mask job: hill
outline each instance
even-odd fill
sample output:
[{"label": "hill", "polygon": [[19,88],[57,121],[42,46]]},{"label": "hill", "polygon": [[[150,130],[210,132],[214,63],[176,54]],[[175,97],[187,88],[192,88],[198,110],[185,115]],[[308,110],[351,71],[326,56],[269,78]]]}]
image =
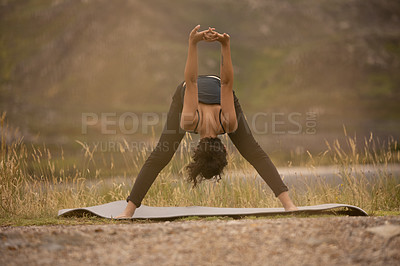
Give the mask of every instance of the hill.
[{"label": "hill", "polygon": [[[243,1],[226,0],[220,1],[181,0],[121,1],[91,0],[73,1],[59,0],[21,1],[2,1],[0,9],[0,106],[29,139],[39,132],[43,136],[80,134],[81,112],[166,112],[177,84],[182,80],[187,48],[187,35],[197,23],[204,28],[210,25],[231,35],[232,54],[235,71],[235,90],[246,112],[317,112],[323,128],[340,128],[343,122],[369,128],[392,124],[387,130],[398,133],[400,86],[400,1],[326,0],[297,1],[289,0],[259,1],[255,0]],[[202,44],[200,48],[200,73],[219,73],[219,48],[217,44]]]}]

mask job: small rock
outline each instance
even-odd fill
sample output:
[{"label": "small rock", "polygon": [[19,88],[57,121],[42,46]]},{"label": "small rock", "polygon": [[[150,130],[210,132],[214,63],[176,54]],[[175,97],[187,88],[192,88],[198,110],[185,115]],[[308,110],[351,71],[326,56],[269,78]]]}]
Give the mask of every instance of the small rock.
[{"label": "small rock", "polygon": [[312,237],[308,238],[305,242],[307,244],[313,246],[317,246],[325,242],[324,240],[323,242],[323,240]]},{"label": "small rock", "polygon": [[8,246],[8,248],[7,246],[8,250],[17,250],[17,247],[15,246]]},{"label": "small rock", "polygon": [[57,243],[53,243],[49,242],[51,243],[46,243],[40,246],[43,248],[48,250],[49,251],[55,251],[60,250],[64,248],[63,246]]},{"label": "small rock", "polygon": [[16,250],[20,248],[23,248],[27,246],[27,242],[26,244],[22,239],[10,239],[7,241],[3,242],[3,245],[10,250]]},{"label": "small rock", "polygon": [[385,225],[368,228],[366,229],[367,231],[385,238],[390,238],[400,234],[400,226],[396,225],[388,224]]}]

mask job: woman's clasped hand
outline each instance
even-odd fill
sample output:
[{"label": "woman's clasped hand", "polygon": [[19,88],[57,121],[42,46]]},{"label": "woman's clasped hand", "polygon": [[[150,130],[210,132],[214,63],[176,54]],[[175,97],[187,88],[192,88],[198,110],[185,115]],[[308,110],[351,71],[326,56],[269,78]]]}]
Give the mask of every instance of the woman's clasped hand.
[{"label": "woman's clasped hand", "polygon": [[197,43],[201,41],[212,42],[217,41],[221,43],[221,44],[225,44],[229,42],[230,36],[226,33],[221,34],[216,31],[215,32],[215,28],[209,27],[208,30],[199,31],[201,25],[197,25],[190,33],[189,37],[189,41],[193,43]]}]

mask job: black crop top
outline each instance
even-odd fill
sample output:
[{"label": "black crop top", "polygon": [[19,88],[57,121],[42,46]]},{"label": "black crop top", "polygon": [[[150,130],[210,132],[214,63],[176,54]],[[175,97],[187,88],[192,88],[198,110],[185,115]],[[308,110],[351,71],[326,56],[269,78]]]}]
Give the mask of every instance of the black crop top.
[{"label": "black crop top", "polygon": [[[220,104],[221,90],[221,82],[219,77],[217,76],[210,75],[206,76],[202,75],[198,77],[197,81],[198,91],[198,101],[207,104]],[[181,93],[182,95],[182,99],[184,99],[184,96],[186,87],[186,83],[184,83],[183,86]]]}]

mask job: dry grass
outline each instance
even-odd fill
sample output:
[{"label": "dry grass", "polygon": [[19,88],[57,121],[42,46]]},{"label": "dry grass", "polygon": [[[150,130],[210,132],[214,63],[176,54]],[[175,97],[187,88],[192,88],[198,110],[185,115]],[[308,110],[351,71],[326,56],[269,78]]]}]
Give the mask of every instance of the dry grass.
[{"label": "dry grass", "polygon": [[[1,138],[0,193],[1,202],[0,217],[5,218],[33,218],[54,217],[59,209],[95,205],[127,198],[134,180],[129,176],[104,179],[99,169],[92,173],[93,178],[89,178],[89,166],[93,161],[94,151],[84,143],[80,143],[85,150],[83,168],[79,169],[75,164],[69,165],[63,160],[55,160],[46,146],[40,147],[33,146],[29,150],[21,138],[6,144],[8,132],[4,113],[1,118]],[[294,187],[291,191],[291,195],[297,205],[310,205],[337,202],[356,205],[371,213],[382,211],[399,211],[400,201],[400,190],[399,177],[391,175],[388,166],[400,162],[400,151],[397,140],[390,138],[385,142],[373,137],[372,132],[369,139],[365,139],[364,145],[361,149],[357,147],[355,137],[349,137],[345,130],[346,143],[341,143],[337,140],[331,143],[326,143],[328,149],[316,155],[309,154],[309,161],[306,166],[311,168],[316,167],[327,158],[340,169],[341,182],[340,186],[334,186],[324,182],[308,182],[305,178],[306,192],[297,192]],[[204,182],[194,189],[185,181],[183,169],[190,159],[190,150],[180,149],[169,164],[160,174],[148,193],[143,203],[152,206],[177,206],[200,205],[223,207],[280,207],[279,203],[267,187],[257,180],[257,174],[250,164],[232,150],[228,150],[229,162],[223,179],[219,182]],[[120,151],[128,168],[139,168],[149,153],[148,149],[136,154],[121,146]],[[375,174],[369,178],[359,166],[365,164],[373,165]],[[192,141],[191,136],[187,135],[180,146],[185,147]],[[226,135],[224,141],[228,141]]]}]

